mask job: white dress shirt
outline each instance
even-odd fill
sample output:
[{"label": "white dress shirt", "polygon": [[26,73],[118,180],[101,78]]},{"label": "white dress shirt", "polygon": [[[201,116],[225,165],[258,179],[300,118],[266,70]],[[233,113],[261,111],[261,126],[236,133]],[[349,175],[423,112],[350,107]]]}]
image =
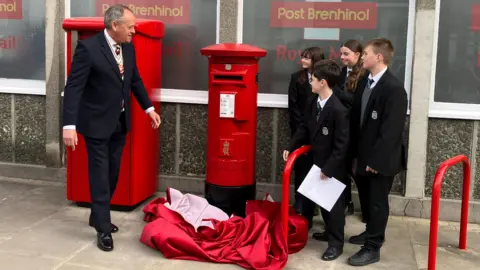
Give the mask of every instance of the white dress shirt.
[{"label": "white dress shirt", "polygon": [[[121,45],[120,47],[120,54],[117,56],[115,52],[116,48],[115,45],[117,44],[109,35],[106,29],[104,29],[104,34],[114,57],[117,62],[118,63],[123,65],[123,53]],[[67,125],[62,128],[64,129],[71,129],[75,130],[77,126],[73,125]],[[145,111],[147,114],[155,110],[153,106],[148,108]],[[124,111],[124,109],[121,110]],[[123,75],[122,78],[123,80]]]},{"label": "white dress shirt", "polygon": [[374,76],[373,77],[371,73],[370,72],[368,79],[372,79],[375,81],[370,85],[370,89],[373,89],[377,83],[381,78],[383,76],[387,69],[387,67],[385,68],[380,72]]},{"label": "white dress shirt", "polygon": [[317,102],[318,103],[320,104],[320,108],[322,109],[326,106],[325,105],[330,97],[331,97],[331,95],[329,96],[323,100],[320,99],[320,96],[318,97]]}]

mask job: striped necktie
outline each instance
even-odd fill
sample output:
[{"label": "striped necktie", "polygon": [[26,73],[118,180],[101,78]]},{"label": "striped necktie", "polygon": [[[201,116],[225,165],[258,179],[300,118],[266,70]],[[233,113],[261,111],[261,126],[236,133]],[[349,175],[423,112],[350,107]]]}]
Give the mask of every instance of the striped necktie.
[{"label": "striped necktie", "polygon": [[320,101],[317,101],[317,109],[316,120],[318,121],[322,108],[320,104]]}]

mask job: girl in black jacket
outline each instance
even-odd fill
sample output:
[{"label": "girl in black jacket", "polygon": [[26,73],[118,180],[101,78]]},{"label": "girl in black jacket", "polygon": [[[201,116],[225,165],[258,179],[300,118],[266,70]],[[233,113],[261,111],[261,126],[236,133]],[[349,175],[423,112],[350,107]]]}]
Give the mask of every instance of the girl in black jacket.
[{"label": "girl in black jacket", "polygon": [[[368,72],[363,68],[361,58],[363,51],[363,46],[358,40],[348,40],[340,47],[341,55],[341,62],[345,65],[342,70],[340,83],[334,90],[335,94],[339,97],[343,104],[349,110],[352,106],[355,93],[365,88],[368,76]],[[354,206],[351,197],[351,180],[349,180],[346,190],[347,208],[347,215],[350,215],[354,213]],[[348,169],[350,177],[354,177],[351,171],[350,164]],[[346,163],[351,164],[351,158],[349,155],[349,162]],[[364,202],[360,202],[363,209]]]}]

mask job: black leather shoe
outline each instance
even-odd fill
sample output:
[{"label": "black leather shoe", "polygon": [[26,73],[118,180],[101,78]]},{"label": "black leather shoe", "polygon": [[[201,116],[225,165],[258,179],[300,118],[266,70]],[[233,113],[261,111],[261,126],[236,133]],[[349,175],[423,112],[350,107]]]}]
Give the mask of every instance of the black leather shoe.
[{"label": "black leather shoe", "polygon": [[113,240],[111,234],[107,234],[99,232],[97,234],[97,247],[102,250],[107,252],[112,251],[114,247]]},{"label": "black leather shoe", "polygon": [[[111,233],[115,233],[119,231],[119,229],[115,224],[111,223]],[[95,227],[93,223],[92,219],[89,219],[89,226],[94,227]]]},{"label": "black leather shoe", "polygon": [[331,261],[336,259],[341,255],[343,254],[343,248],[333,247],[328,247],[326,251],[324,252],[322,256],[322,260],[327,261]]},{"label": "black leather shoe", "polygon": [[313,232],[312,238],[318,241],[320,241],[327,242],[328,241],[328,237],[326,233],[327,232],[315,232],[314,234]]},{"label": "black leather shoe", "polygon": [[375,263],[380,261],[380,252],[379,250],[375,250],[371,248],[367,247],[362,247],[361,250],[354,255],[348,259],[348,264],[352,265],[353,266],[364,266]]},{"label": "black leather shoe", "polygon": [[349,243],[357,245],[364,245],[366,240],[366,231],[365,231],[360,234],[355,236],[350,237],[349,239]]}]

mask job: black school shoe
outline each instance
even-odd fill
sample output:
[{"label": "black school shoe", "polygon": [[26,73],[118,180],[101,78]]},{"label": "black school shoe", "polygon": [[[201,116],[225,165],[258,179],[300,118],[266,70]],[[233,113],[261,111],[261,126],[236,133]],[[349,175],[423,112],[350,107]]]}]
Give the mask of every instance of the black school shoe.
[{"label": "black school shoe", "polygon": [[312,238],[318,241],[320,241],[327,242],[328,241],[328,237],[326,233],[327,232],[315,232],[314,234],[313,232]]},{"label": "black school shoe", "polygon": [[322,260],[327,261],[332,261],[336,259],[343,254],[343,248],[335,247],[328,247],[326,251],[324,252],[322,256]]},{"label": "black school shoe", "polygon": [[348,259],[348,264],[354,266],[365,266],[371,264],[376,263],[380,261],[380,251],[372,248],[363,246],[359,251]]}]

